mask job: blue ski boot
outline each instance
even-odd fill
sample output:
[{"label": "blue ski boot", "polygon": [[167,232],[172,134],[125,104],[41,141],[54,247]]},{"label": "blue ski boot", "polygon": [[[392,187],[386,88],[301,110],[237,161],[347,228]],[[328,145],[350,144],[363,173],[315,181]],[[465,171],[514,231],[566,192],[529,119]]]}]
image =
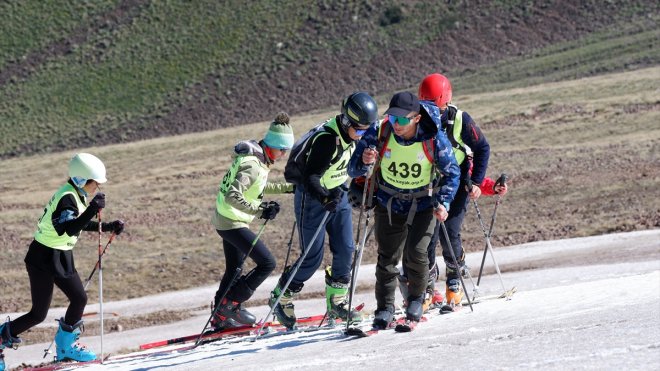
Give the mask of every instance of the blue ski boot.
[{"label": "blue ski boot", "polygon": [[0,326],[0,371],[5,371],[4,353],[3,352],[4,348],[11,348],[16,349],[21,341],[21,339],[17,337],[12,337],[10,330],[10,324],[9,319]]},{"label": "blue ski boot", "polygon": [[92,361],[96,359],[96,353],[77,343],[81,333],[80,329],[83,323],[82,319],[72,326],[65,323],[64,318],[60,318],[58,331],[55,336],[56,352],[56,361],[72,360],[82,362]]}]

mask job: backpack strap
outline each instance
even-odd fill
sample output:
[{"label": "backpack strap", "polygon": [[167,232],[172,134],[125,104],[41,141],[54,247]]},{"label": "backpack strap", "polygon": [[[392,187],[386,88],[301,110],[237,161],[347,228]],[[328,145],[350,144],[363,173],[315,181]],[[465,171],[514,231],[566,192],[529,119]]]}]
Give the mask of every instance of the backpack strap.
[{"label": "backpack strap", "polygon": [[458,110],[457,106],[452,105],[448,105],[447,110],[447,129],[445,130],[447,137],[451,144],[453,148],[457,149],[463,152],[466,156],[471,156],[472,152],[469,148],[467,148],[459,143],[456,139],[454,135],[454,124]]}]

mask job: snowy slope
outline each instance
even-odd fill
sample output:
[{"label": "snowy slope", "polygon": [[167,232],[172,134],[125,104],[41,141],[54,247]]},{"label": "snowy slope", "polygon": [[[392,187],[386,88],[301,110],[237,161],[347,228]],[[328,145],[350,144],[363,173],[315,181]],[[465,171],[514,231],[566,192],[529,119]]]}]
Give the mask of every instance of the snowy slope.
[{"label": "snowy slope", "polygon": [[[222,368],[251,370],[266,367],[270,370],[311,369],[358,369],[367,370],[456,368],[461,369],[660,369],[660,230],[655,230],[594,237],[533,243],[495,250],[506,287],[517,286],[518,291],[510,301],[499,300],[487,301],[453,314],[431,317],[411,334],[400,334],[389,331],[365,339],[352,339],[332,330],[282,336],[253,342],[208,344],[191,351],[126,360],[111,360],[84,369],[142,370],[159,369],[209,370]],[[138,344],[168,337],[180,336],[199,331],[208,314],[201,312],[199,317],[180,323],[109,334],[104,337],[104,350],[112,352],[122,348],[136,348]],[[39,363],[44,343],[6,352],[8,366],[16,366],[22,362]],[[323,303],[320,299],[299,301],[296,308],[299,315],[323,313]],[[481,289],[483,293],[502,291],[497,276],[489,275],[482,280]],[[148,301],[122,303],[122,308],[168,306],[153,297]],[[167,300],[192,303],[190,292],[168,293]],[[373,292],[358,294],[357,302],[366,302],[368,311],[374,309]],[[365,266],[360,282],[373,281],[373,266]],[[468,255],[468,264],[477,268],[481,258],[481,253]],[[99,338],[87,337],[82,340],[99,352]],[[268,307],[251,308],[259,318],[265,316]],[[273,286],[268,281],[259,296]],[[318,274],[311,288],[323,281]],[[547,262],[552,268],[538,266],[538,262]],[[208,301],[210,294],[198,299]]]}]

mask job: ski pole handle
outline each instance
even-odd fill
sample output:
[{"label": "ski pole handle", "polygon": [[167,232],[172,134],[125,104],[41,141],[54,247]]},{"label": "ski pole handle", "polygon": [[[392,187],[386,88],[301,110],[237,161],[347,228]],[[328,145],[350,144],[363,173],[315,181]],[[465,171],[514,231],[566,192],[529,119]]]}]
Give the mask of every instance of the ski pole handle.
[{"label": "ski pole handle", "polygon": [[[374,163],[369,164],[367,167],[367,172],[366,177],[367,179],[371,178],[372,173],[374,168],[375,162],[374,160]],[[371,145],[370,144],[369,149],[373,151],[377,151],[377,149],[375,145]],[[366,184],[365,185],[366,187]]]},{"label": "ski pole handle", "polygon": [[505,173],[502,173],[495,183],[495,186],[503,186],[507,183],[508,177],[509,176]]}]

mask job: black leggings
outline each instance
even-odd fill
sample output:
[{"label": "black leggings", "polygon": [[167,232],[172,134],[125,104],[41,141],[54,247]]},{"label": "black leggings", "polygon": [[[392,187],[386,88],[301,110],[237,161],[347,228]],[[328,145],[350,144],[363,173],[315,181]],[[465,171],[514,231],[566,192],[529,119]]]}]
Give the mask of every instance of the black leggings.
[{"label": "black leggings", "polygon": [[31,311],[11,322],[10,327],[13,336],[17,336],[32,327],[44,321],[49,310],[52,298],[54,285],[56,286],[66,295],[70,302],[65,315],[65,323],[73,325],[77,323],[82,317],[87,301],[87,295],[84,289],[80,278],[77,273],[65,278],[55,276],[51,273],[49,273],[26,264],[26,268],[29,276],[31,290],[32,304]]},{"label": "black leggings", "polygon": [[[256,243],[250,254],[250,258],[256,263],[256,267],[246,274],[241,276],[235,283],[227,295],[227,298],[239,302],[243,302],[249,299],[258,286],[272,273],[276,266],[276,261],[264,243],[259,239]],[[247,228],[238,228],[240,229],[222,230],[216,230],[223,240],[223,245],[226,262],[226,269],[215,296],[215,302],[217,303],[226,288],[231,284],[230,280],[234,277],[237,268],[241,265],[255,238],[256,234]]]}]

